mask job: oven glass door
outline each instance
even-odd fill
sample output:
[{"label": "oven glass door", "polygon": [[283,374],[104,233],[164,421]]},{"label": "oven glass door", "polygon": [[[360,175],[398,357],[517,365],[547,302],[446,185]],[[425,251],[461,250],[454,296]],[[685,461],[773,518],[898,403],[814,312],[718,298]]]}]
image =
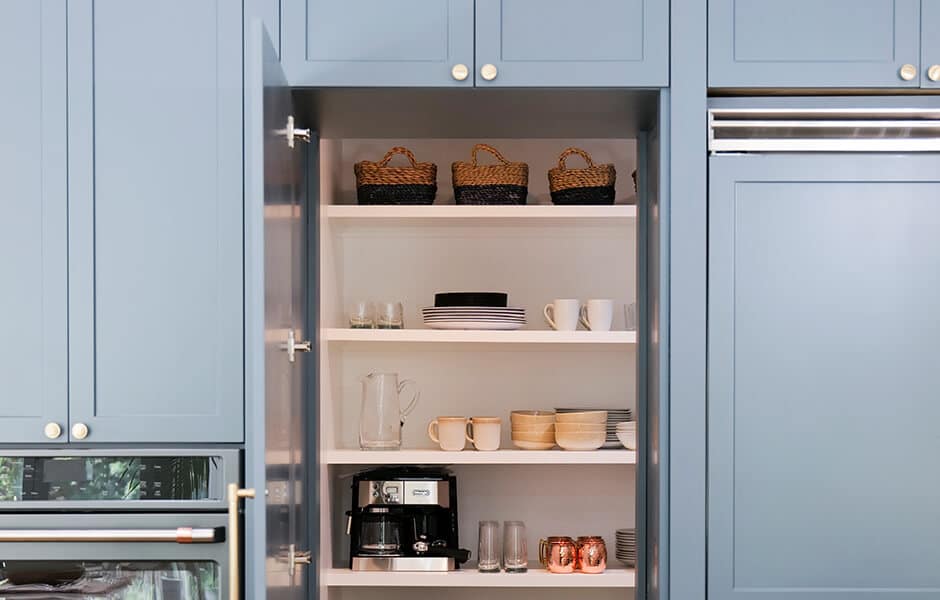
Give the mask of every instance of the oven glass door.
[{"label": "oven glass door", "polygon": [[181,513],[177,514],[75,514],[0,515],[0,598],[12,600],[16,598],[139,600],[218,600],[228,597],[229,559],[226,537],[227,516],[223,514]]}]

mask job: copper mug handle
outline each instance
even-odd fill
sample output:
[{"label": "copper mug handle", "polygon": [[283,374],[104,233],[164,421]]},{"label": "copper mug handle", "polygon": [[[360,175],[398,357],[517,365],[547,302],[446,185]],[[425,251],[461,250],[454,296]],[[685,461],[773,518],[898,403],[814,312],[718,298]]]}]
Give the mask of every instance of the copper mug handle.
[{"label": "copper mug handle", "polygon": [[543,568],[548,568],[548,553],[545,551],[550,547],[547,539],[539,539],[538,555],[538,559]]}]

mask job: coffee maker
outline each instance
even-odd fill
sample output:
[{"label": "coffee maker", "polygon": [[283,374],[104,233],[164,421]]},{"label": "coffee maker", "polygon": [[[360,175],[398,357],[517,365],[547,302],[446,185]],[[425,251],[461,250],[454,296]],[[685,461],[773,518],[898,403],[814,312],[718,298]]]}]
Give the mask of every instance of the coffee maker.
[{"label": "coffee maker", "polygon": [[352,478],[352,509],[348,514],[347,532],[350,536],[350,568],[355,571],[448,571],[456,569],[469,559],[470,551],[459,548],[456,478],[445,470],[416,467],[385,467],[359,473]]}]

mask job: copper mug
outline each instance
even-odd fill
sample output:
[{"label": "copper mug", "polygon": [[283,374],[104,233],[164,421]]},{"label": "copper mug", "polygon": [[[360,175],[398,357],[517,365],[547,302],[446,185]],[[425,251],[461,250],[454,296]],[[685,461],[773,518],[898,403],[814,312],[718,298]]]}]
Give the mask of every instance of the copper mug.
[{"label": "copper mug", "polygon": [[539,541],[539,561],[550,573],[571,573],[576,570],[578,559],[578,546],[572,538],[565,536],[553,536]]},{"label": "copper mug", "polygon": [[606,545],[603,538],[599,536],[584,536],[577,539],[578,555],[578,567],[581,572],[594,574],[604,572],[607,565],[607,554]]}]

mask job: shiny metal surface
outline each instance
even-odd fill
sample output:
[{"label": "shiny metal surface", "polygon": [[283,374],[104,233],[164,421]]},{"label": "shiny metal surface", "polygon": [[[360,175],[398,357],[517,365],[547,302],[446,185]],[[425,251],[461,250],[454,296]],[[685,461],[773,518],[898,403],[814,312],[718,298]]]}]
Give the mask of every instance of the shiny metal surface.
[{"label": "shiny metal surface", "polygon": [[45,425],[44,430],[44,434],[46,438],[51,439],[56,439],[60,437],[62,433],[62,428],[58,423],[54,422],[50,422]]},{"label": "shiny metal surface", "polygon": [[226,540],[224,532],[211,528],[178,527],[180,528],[156,529],[21,529],[0,530],[0,542],[67,542],[98,543],[129,542],[197,544],[202,543],[220,543]]},{"label": "shiny metal surface", "polygon": [[496,66],[492,64],[484,64],[481,69],[481,75],[484,80],[488,81],[492,81],[497,77],[498,71]]},{"label": "shiny metal surface", "polygon": [[917,69],[914,65],[910,64],[904,64],[899,71],[900,78],[906,81],[911,81],[916,78],[917,74]]},{"label": "shiny metal surface", "polygon": [[88,436],[90,431],[88,426],[84,423],[76,423],[72,426],[71,431],[72,437],[77,440],[84,440]]},{"label": "shiny metal surface", "polygon": [[436,505],[449,509],[450,487],[449,481],[422,480],[406,481],[363,481],[359,483],[358,496],[358,507],[365,507],[371,505]]},{"label": "shiny metal surface", "polygon": [[241,600],[241,554],[239,501],[242,499],[255,498],[257,492],[253,489],[241,489],[235,482],[227,485],[228,521],[229,594],[230,600]]},{"label": "shiny metal surface", "polygon": [[457,64],[453,66],[451,73],[454,79],[458,81],[463,81],[467,79],[469,75],[469,70],[466,64]]},{"label": "shiny metal surface", "polygon": [[437,557],[352,557],[352,571],[411,571],[440,572],[455,570],[455,562],[453,558]]},{"label": "shiny metal surface", "polygon": [[935,82],[940,81],[940,64],[934,64],[929,67],[927,74],[929,80]]}]

